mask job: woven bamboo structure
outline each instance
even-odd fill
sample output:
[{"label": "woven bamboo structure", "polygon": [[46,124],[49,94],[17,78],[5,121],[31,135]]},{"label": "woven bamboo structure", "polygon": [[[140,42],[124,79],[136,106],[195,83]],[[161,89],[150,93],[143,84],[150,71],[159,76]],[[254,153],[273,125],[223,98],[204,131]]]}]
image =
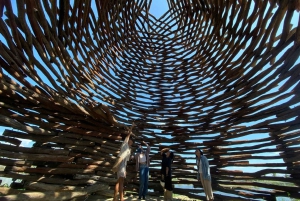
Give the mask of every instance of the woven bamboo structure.
[{"label": "woven bamboo structure", "polygon": [[[137,142],[144,140],[151,145],[150,194],[161,194],[159,183],[160,149],[167,146],[174,150],[176,156],[173,166],[175,193],[186,195],[193,199],[204,199],[203,191],[200,184],[196,179],[194,150],[201,147],[210,162],[213,188],[215,192],[215,200],[275,200],[279,195],[299,199],[300,171],[300,75],[300,56],[299,0],[180,0],[168,0],[169,10],[158,19],[150,13],[151,0],[137,0],[133,1],[115,0],[92,1],[88,0],[20,0],[14,1],[0,0],[0,123],[5,129],[0,137],[0,164],[4,167],[0,172],[0,176],[14,179],[10,189],[1,187],[1,195],[7,200],[96,200],[111,196],[115,177],[111,169],[118,153],[122,138],[128,133],[127,127],[135,124],[133,131]],[[138,187],[133,162],[129,162],[126,190],[136,191]],[[20,145],[23,140],[32,141],[32,146]],[[192,186],[189,190],[181,185]]]}]

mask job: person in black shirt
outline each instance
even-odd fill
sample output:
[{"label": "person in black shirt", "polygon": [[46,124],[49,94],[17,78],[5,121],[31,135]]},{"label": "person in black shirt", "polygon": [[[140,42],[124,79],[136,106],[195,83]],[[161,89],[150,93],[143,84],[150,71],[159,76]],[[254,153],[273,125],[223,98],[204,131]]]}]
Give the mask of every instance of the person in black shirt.
[{"label": "person in black shirt", "polygon": [[162,180],[165,182],[164,187],[164,200],[167,201],[172,200],[172,193],[173,189],[172,180],[172,172],[171,165],[173,161],[174,154],[173,153],[169,148],[166,148],[161,150],[162,159],[161,168]]}]

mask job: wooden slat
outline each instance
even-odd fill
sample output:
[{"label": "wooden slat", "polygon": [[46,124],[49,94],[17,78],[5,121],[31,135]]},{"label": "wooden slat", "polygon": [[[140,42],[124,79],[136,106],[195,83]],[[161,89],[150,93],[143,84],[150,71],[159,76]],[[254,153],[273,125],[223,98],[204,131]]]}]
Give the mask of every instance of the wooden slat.
[{"label": "wooden slat", "polygon": [[[79,190],[83,186],[101,183],[112,188],[104,191],[99,187],[93,194],[105,197],[111,196],[116,177],[110,168],[118,158],[122,139],[130,132],[129,128],[134,122],[132,155],[143,140],[151,146],[149,187],[155,196],[163,192],[159,184],[161,160],[160,149],[168,147],[174,152],[173,170],[174,184],[191,185],[196,189],[175,188],[174,192],[196,200],[205,199],[200,183],[196,178],[195,149],[201,149],[209,160],[215,200],[250,200],[262,199],[273,200],[277,197],[289,195],[290,199],[299,199],[300,171],[299,145],[300,134],[299,77],[300,69],[299,54],[300,50],[299,1],[187,0],[183,1],[167,0],[168,6],[162,16],[154,16],[150,10],[152,1],[142,0],[95,1],[43,0],[36,1],[18,0],[13,4],[8,1],[0,0],[0,126],[5,126],[0,141],[0,154],[1,176],[16,180],[12,186],[31,190],[25,192],[0,190],[6,199],[35,199],[39,196],[50,196],[44,199],[86,199],[88,192]],[[137,191],[139,183],[134,160],[129,160],[127,166],[126,190]],[[64,198],[54,193],[64,191]],[[72,189],[74,194],[63,189]]]}]

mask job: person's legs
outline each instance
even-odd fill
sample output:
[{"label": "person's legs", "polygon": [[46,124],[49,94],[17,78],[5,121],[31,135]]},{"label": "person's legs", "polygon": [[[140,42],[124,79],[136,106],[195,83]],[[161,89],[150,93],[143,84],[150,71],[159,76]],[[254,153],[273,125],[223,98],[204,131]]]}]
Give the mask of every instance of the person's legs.
[{"label": "person's legs", "polygon": [[205,180],[205,179],[203,180],[204,184],[203,186],[206,196],[207,200],[211,201],[212,200],[214,199],[211,185],[211,181],[209,180]]},{"label": "person's legs", "polygon": [[164,201],[167,201],[167,191],[168,190],[164,189]]},{"label": "person's legs", "polygon": [[140,182],[139,193],[139,197],[140,199],[143,193],[144,186],[145,180],[145,166],[143,166],[141,165],[139,169],[139,178]]},{"label": "person's legs", "polygon": [[173,189],[172,182],[172,178],[170,176],[166,176],[168,177],[165,177],[165,194],[164,199],[167,201],[173,200],[172,199],[172,193]]},{"label": "person's legs", "polygon": [[172,184],[172,178],[168,176],[166,177],[165,178],[165,189],[169,190],[170,191],[174,190],[173,189]]},{"label": "person's legs", "polygon": [[206,188],[203,177],[202,173],[200,173],[200,179],[202,186],[203,189],[207,200],[208,200],[207,193],[206,192]]},{"label": "person's legs", "polygon": [[214,199],[211,185],[211,181],[209,180],[207,180],[203,179],[203,176],[201,172],[200,174],[200,178],[204,192],[206,196],[206,199],[209,200],[209,201]]},{"label": "person's legs", "polygon": [[200,180],[203,188],[204,190],[204,183],[202,173],[200,173]]},{"label": "person's legs", "polygon": [[119,189],[119,179],[121,178],[119,178],[116,183],[115,186],[114,192],[114,196],[113,201],[117,201],[117,197]]},{"label": "person's legs", "polygon": [[120,177],[119,180],[119,190],[120,200],[123,201],[124,199],[124,194],[123,187],[124,181],[124,177]]},{"label": "person's legs", "polygon": [[172,201],[172,199],[173,195],[172,197],[173,192],[168,190],[166,190],[167,192],[167,199],[168,201]]},{"label": "person's legs", "polygon": [[149,167],[145,167],[144,174],[144,183],[143,194],[142,192],[143,199],[147,194],[148,190],[148,186],[149,174]]}]

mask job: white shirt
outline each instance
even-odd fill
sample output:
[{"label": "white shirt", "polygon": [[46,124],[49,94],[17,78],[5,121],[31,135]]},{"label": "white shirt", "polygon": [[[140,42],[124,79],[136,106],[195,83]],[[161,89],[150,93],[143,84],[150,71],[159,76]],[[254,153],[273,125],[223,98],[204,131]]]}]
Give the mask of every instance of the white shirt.
[{"label": "white shirt", "polygon": [[146,161],[146,157],[144,153],[140,153],[139,155],[140,159],[139,162],[141,163],[145,163]]},{"label": "white shirt", "polygon": [[202,173],[202,165],[201,160],[197,160],[198,169],[198,173]]}]

